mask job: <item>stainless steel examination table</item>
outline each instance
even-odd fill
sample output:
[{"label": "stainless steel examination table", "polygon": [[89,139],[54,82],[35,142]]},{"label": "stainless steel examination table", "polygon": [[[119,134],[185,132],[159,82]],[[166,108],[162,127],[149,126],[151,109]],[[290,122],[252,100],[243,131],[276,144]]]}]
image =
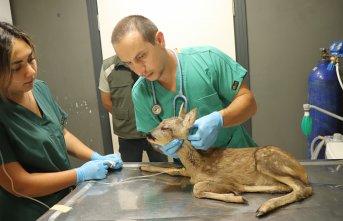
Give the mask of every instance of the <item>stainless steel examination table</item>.
[{"label": "stainless steel examination table", "polygon": [[[154,176],[148,176],[154,173],[141,172],[139,169],[140,163],[125,163],[121,171],[111,172],[107,179],[96,182],[86,182],[78,186],[67,196],[58,203],[73,208],[67,213],[50,210],[38,220],[119,220],[123,221],[134,220],[233,220],[272,220],[283,221],[287,220],[294,221],[343,221],[343,160],[335,160],[331,161],[302,161],[309,175],[310,182],[314,190],[314,195],[303,201],[294,203],[281,208],[262,218],[255,218],[255,212],[262,203],[268,199],[278,196],[280,194],[248,193],[243,194],[248,200],[250,204],[236,204],[207,199],[198,199],[192,196],[192,186],[189,182],[189,178],[181,177],[173,177],[166,174],[161,174]],[[151,163],[164,166],[170,163]],[[137,176],[146,176],[141,179]]]}]

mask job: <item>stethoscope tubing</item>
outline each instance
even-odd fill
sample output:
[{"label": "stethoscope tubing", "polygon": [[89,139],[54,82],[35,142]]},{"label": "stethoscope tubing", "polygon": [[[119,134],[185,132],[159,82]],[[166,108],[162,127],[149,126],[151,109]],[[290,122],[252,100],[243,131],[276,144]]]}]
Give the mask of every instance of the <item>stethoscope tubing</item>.
[{"label": "stethoscope tubing", "polygon": [[[176,103],[178,99],[179,99],[183,100],[184,104],[184,107],[187,112],[188,108],[188,101],[186,97],[183,92],[183,76],[181,63],[176,53],[172,50],[175,56],[176,57],[180,72],[180,78],[179,76],[180,82],[180,86],[179,93],[175,96],[173,100],[174,116],[176,116]],[[154,104],[152,108],[152,110],[153,114],[158,115],[162,112],[162,108],[158,103],[155,89],[153,80],[152,82],[151,80],[152,93],[153,95],[153,100]]]}]

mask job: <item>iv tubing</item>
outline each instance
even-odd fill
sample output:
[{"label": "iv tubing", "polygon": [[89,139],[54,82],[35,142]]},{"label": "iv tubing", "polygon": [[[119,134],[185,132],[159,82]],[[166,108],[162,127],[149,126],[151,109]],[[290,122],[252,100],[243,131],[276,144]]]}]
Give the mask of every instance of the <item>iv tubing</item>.
[{"label": "iv tubing", "polygon": [[11,177],[8,173],[6,169],[5,168],[4,164],[5,164],[1,151],[0,150],[0,155],[1,163],[2,163],[1,165],[3,170],[5,174],[8,178],[10,180],[11,186],[12,191],[19,196],[29,199],[36,202],[40,204],[48,209],[51,209],[48,205],[36,199],[26,195],[20,193],[15,190],[13,181]]}]

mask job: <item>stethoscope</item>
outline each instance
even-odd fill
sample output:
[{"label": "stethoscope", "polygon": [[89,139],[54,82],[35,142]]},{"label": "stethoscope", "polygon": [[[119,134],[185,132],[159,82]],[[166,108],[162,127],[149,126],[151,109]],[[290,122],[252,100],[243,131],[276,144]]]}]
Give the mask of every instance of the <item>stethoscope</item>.
[{"label": "stethoscope", "polygon": [[[180,86],[179,93],[175,96],[173,100],[174,116],[176,116],[176,103],[178,99],[179,99],[183,100],[185,109],[187,112],[188,102],[186,96],[184,96],[183,89],[183,77],[181,64],[178,57],[176,53],[172,50],[175,56],[176,57],[180,72]],[[154,103],[151,109],[151,110],[153,114],[158,115],[162,113],[162,108],[160,104],[158,103],[155,90],[154,83],[153,81],[149,82],[151,83],[153,97],[153,101]]]}]

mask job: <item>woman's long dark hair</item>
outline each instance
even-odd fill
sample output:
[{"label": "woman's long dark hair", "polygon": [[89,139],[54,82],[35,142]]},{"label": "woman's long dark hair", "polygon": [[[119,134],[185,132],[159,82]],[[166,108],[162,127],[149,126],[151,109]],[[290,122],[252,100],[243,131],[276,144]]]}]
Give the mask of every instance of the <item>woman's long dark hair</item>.
[{"label": "woman's long dark hair", "polygon": [[6,99],[6,95],[10,84],[12,80],[11,61],[13,46],[13,38],[16,38],[22,40],[28,44],[31,48],[34,54],[34,46],[30,37],[24,32],[18,28],[6,22],[0,22],[0,99]]}]

